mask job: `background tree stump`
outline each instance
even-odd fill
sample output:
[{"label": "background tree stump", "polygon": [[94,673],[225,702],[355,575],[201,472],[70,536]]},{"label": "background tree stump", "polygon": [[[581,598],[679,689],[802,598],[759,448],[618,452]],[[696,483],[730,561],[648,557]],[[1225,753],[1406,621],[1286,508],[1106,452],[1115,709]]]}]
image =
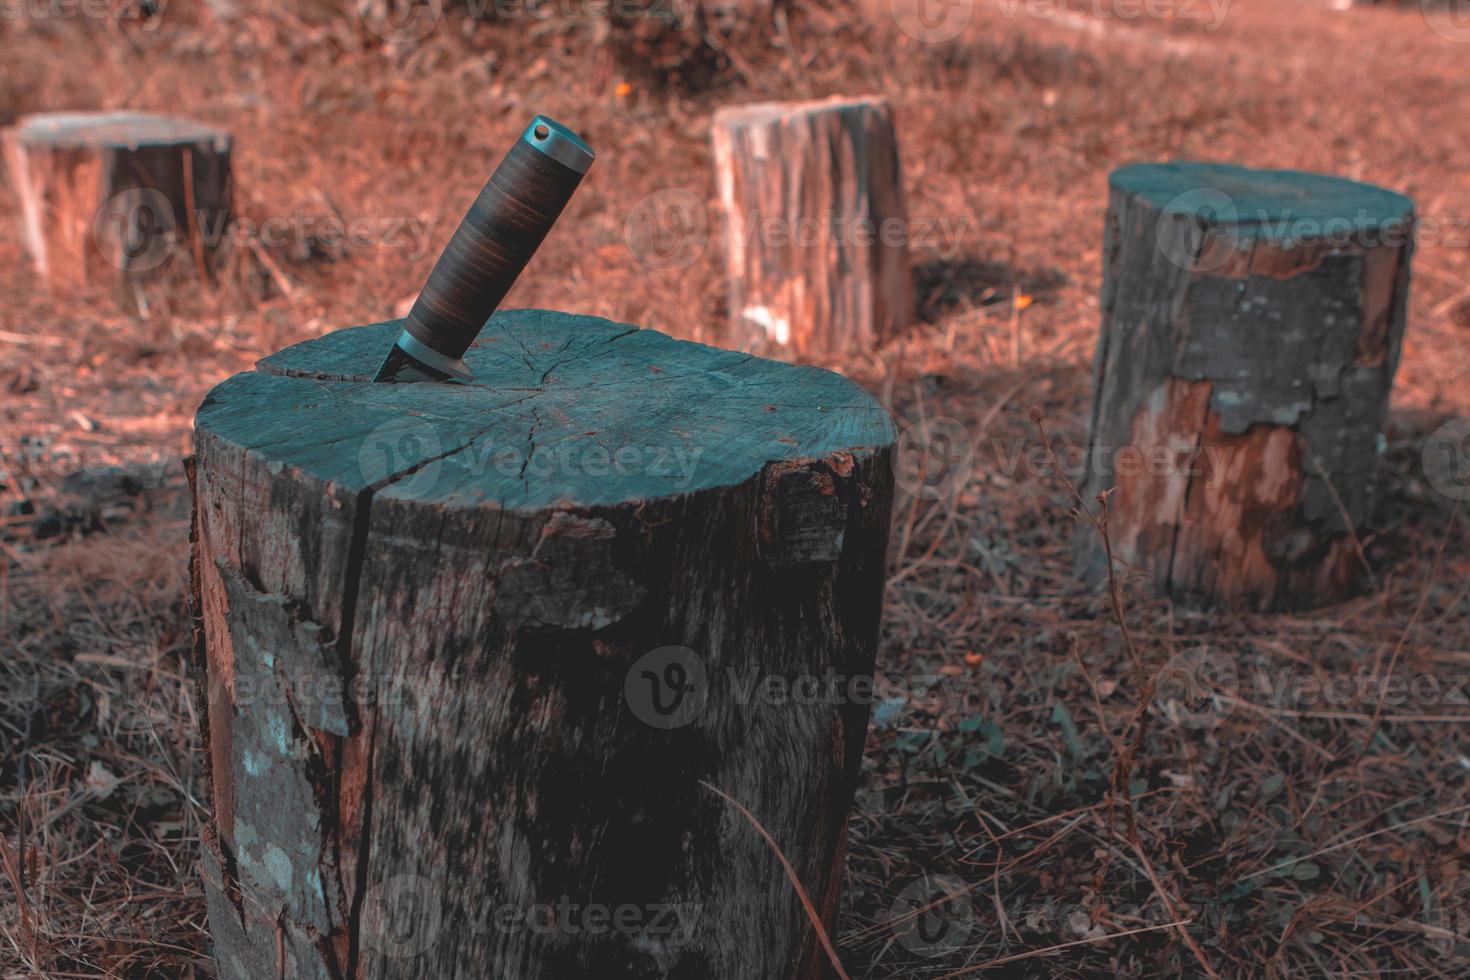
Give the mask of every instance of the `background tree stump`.
[{"label": "background tree stump", "polygon": [[202,272],[223,235],[231,206],[230,135],[220,130],[190,121],[133,112],[64,112],[24,116],[2,136],[8,174],[19,204],[24,244],[42,278],[64,286],[96,281],[114,286],[158,275],[178,254],[185,267]]},{"label": "background tree stump", "polygon": [[837,375],[679,341],[599,319],[542,311],[498,313],[467,357],[475,385],[368,384],[402,321],[348,329],[282,351],[212,390],[196,417],[194,582],[213,817],[203,854],[211,926],[222,978],[301,977],[730,978],[815,976],[822,951],[778,860],[747,820],[703,782],[742,802],[779,842],[831,927],[870,697],[769,698],[757,680],[872,674],[892,492],[892,422],[866,393]]},{"label": "background tree stump", "polygon": [[[1351,596],[1366,572],[1358,534],[1372,517],[1381,435],[1405,326],[1413,222],[1412,201],[1396,193],[1335,177],[1197,163],[1131,165],[1112,174],[1106,231],[1102,312],[1084,498],[1111,488],[1110,529],[1117,556],[1142,568],[1161,592],[1177,598],[1266,610],[1324,605]],[[1083,572],[1095,580],[1107,571],[1094,530],[1079,529]]]},{"label": "background tree stump", "polygon": [[914,296],[908,243],[909,226],[891,111],[884,99],[833,99],[815,102],[754,104],[724,108],[715,113],[712,131],[725,230],[730,319],[726,345],[776,354],[807,356],[843,355],[870,352],[914,321]]}]

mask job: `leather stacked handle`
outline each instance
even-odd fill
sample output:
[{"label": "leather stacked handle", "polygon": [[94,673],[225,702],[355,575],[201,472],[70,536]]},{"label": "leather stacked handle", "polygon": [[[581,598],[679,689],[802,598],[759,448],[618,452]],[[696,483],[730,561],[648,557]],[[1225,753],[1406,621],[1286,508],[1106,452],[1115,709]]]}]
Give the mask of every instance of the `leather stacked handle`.
[{"label": "leather stacked handle", "polygon": [[574,132],[548,118],[538,115],[506,155],[465,216],[428,277],[405,322],[406,333],[444,357],[457,362],[462,357],[555,223],[593,160],[593,152]]}]

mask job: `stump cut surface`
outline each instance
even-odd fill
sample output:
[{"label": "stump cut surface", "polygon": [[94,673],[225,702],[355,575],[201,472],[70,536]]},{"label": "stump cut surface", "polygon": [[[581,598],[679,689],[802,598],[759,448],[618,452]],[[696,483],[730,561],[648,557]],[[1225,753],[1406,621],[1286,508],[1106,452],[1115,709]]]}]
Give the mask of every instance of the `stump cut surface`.
[{"label": "stump cut surface", "polygon": [[15,127],[18,138],[27,144],[43,144],[58,148],[105,147],[137,149],[141,147],[177,144],[214,144],[221,152],[229,147],[230,137],[225,131],[196,121],[148,113],[126,112],[60,112],[24,116]]},{"label": "stump cut surface", "polygon": [[1413,209],[1412,201],[1402,194],[1380,187],[1332,175],[1292,170],[1263,170],[1228,164],[1193,162],[1138,164],[1115,171],[1109,180],[1112,187],[1142,199],[1165,214],[1195,217],[1201,207],[1228,201],[1227,208],[1214,207],[1207,217],[1212,226],[1231,229],[1235,234],[1280,239],[1298,220],[1322,224],[1352,220],[1355,227],[1377,229],[1403,222]]},{"label": "stump cut surface", "polygon": [[[866,392],[836,374],[696,344],[594,318],[523,309],[499,314],[466,355],[474,384],[371,384],[371,378],[401,329],[401,320],[347,329],[289,348],[262,360],[258,372],[231,378],[213,391],[199,413],[199,427],[245,448],[267,450],[281,463],[305,467],[351,491],[384,488],[407,475],[416,499],[463,506],[493,503],[509,507],[598,506],[681,494],[747,480],[769,463],[885,445],[893,440],[891,422]],[[413,477],[429,462],[435,465],[435,481]],[[583,457],[591,457],[593,473],[584,472]],[[397,451],[391,462],[372,454]]]}]

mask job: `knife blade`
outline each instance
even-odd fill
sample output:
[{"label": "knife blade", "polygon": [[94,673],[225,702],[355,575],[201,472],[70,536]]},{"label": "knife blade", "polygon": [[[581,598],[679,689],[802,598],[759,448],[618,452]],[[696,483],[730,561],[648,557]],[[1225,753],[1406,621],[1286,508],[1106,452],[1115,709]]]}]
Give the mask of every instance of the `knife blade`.
[{"label": "knife blade", "polygon": [[413,305],[401,333],[375,377],[375,382],[470,381],[474,378],[462,358],[555,223],[593,161],[595,153],[577,133],[544,115],[536,115],[489,179],[445,247]]}]

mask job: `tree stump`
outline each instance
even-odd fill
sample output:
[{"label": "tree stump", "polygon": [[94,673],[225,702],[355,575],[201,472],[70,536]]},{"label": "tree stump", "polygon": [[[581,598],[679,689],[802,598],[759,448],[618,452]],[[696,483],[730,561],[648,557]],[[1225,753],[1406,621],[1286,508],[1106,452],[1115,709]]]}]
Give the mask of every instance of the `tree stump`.
[{"label": "tree stump", "polygon": [[221,130],[190,121],[133,112],[64,112],[24,116],[2,135],[6,166],[19,204],[24,244],[43,280],[68,287],[92,281],[110,285],[134,283],[160,274],[177,256],[185,268],[203,272],[223,234],[231,207],[230,136]]},{"label": "tree stump", "polygon": [[474,384],[369,384],[403,321],[347,329],[284,350],[212,390],[196,417],[194,576],[197,651],[213,813],[202,860],[220,977],[728,978],[816,976],[823,954],[778,859],[747,819],[715,790],[745,805],[782,847],[831,929],[870,698],[839,681],[837,695],[780,698],[771,689],[803,678],[860,678],[873,672],[892,491],[892,422],[867,394],[838,375],[680,341],[595,318],[542,311],[497,313],[466,358]]},{"label": "tree stump", "polygon": [[909,226],[892,115],[886,100],[870,98],[732,106],[716,112],[712,132],[724,220],[730,318],[725,345],[787,356],[835,356],[870,352],[913,322],[915,304],[909,252]]},{"label": "tree stump", "polygon": [[[1414,216],[1410,199],[1380,188],[1330,176],[1199,163],[1131,165],[1112,174],[1106,232],[1100,335],[1084,498],[1110,489],[1109,530],[1116,556],[1140,567],[1162,594],[1196,602],[1262,610],[1311,607],[1343,600],[1358,588],[1367,568],[1360,539],[1372,516],[1383,425],[1404,331]],[[1083,572],[1094,580],[1107,572],[1096,533],[1083,526],[1079,539]]]}]

